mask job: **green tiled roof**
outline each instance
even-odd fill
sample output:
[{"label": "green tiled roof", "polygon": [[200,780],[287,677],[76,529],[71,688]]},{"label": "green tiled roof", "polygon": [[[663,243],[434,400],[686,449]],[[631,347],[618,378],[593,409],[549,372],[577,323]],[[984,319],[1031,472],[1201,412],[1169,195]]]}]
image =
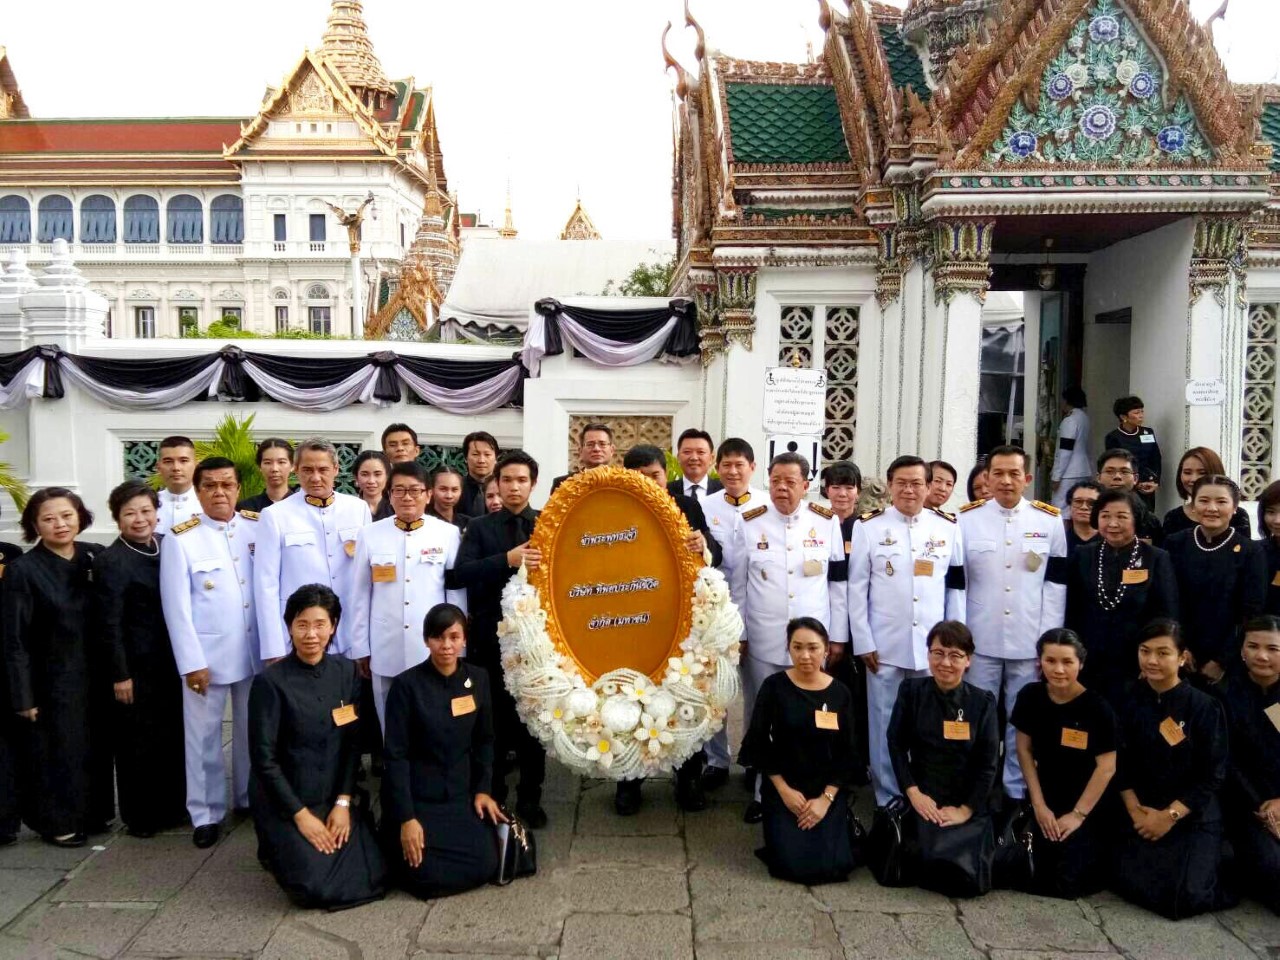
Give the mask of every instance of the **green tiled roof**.
[{"label": "green tiled roof", "polygon": [[878,27],[893,82],[898,87],[911,87],[922,101],[928,101],[932,92],[928,86],[920,58],[916,51],[903,40],[896,26],[889,23],[880,23]]},{"label": "green tiled roof", "polygon": [[1280,103],[1267,103],[1264,107],[1261,121],[1263,136],[1272,144],[1273,150],[1271,165],[1271,171],[1280,172]]},{"label": "green tiled roof", "polygon": [[803,85],[728,83],[726,89],[734,161],[741,163],[776,164],[803,164],[829,162],[848,162],[850,158],[844,137],[834,88],[828,85]]}]

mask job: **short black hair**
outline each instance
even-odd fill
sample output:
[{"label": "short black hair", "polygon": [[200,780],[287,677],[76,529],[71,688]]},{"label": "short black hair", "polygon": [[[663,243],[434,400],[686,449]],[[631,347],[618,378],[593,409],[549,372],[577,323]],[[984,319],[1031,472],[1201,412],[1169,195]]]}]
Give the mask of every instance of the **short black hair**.
[{"label": "short black hair", "polygon": [[1138,409],[1145,409],[1145,405],[1141,398],[1135,395],[1130,395],[1117,398],[1113,404],[1113,414],[1118,419],[1122,418],[1132,411]]},{"label": "short black hair", "polygon": [[756,459],[752,445],[744,439],[736,437],[731,437],[722,441],[715,454],[715,460],[717,464],[726,456],[736,455],[744,457],[748,462],[754,464]]},{"label": "short black hair", "polygon": [[1143,506],[1136,493],[1126,490],[1107,489],[1103,491],[1094,502],[1091,512],[1091,524],[1095,529],[1099,529],[1098,519],[1102,509],[1114,503],[1122,502],[1128,505],[1133,515],[1136,533],[1138,520],[1142,513]]},{"label": "short black hair", "polygon": [[969,473],[966,484],[966,492],[970,501],[976,500],[975,482],[978,476],[983,473],[988,471],[988,464],[986,458],[979,458]]},{"label": "short black hair", "polygon": [[130,501],[138,497],[147,497],[154,507],[159,508],[159,500],[157,492],[142,480],[126,480],[111,491],[108,500],[108,506],[113,519],[119,521],[120,513],[124,506]]},{"label": "short black hair", "polygon": [[460,480],[463,479],[463,473],[456,467],[451,464],[446,463],[442,463],[429,472],[430,484],[434,487],[437,478],[444,475],[452,475],[457,476]]},{"label": "short black hair", "polygon": [[93,523],[93,515],[78,494],[64,487],[48,487],[37,491],[28,501],[23,510],[20,521],[24,542],[33,543],[39,539],[37,519],[41,507],[51,499],[66,499],[71,502],[77,513],[79,524],[79,533],[84,534]]},{"label": "short black hair", "polygon": [[313,583],[301,586],[292,593],[286,602],[283,618],[286,626],[291,625],[294,619],[304,611],[312,607],[320,607],[327,612],[335,628],[340,620],[342,608],[340,600],[336,593],[327,585]]},{"label": "short black hair", "polygon": [[1115,459],[1122,459],[1126,461],[1130,467],[1136,470],[1138,465],[1136,456],[1131,452],[1122,448],[1112,448],[1103,452],[1097,459],[1097,470],[1100,475],[1104,465],[1107,461]]},{"label": "short black hair", "polygon": [[193,474],[193,486],[198,489],[204,473],[215,470],[232,469],[238,485],[242,482],[239,467],[231,460],[225,457],[214,456],[205,458],[198,463]]},{"label": "short black hair", "polygon": [[775,467],[793,465],[799,467],[803,479],[808,480],[810,473],[810,464],[804,456],[794,451],[785,451],[775,455],[769,464],[767,473],[771,475]]},{"label": "short black hair", "polygon": [[503,453],[498,460],[494,471],[495,475],[500,476],[503,469],[509,466],[518,465],[525,465],[529,471],[531,482],[536,483],[538,476],[538,463],[531,455],[521,449],[515,449]]},{"label": "short black hair", "polygon": [[975,647],[972,633],[963,622],[952,620],[943,620],[935,624],[930,630],[927,636],[926,649],[932,648],[935,639],[940,647],[960,650],[968,656],[972,657],[975,651]]},{"label": "short black hair", "polygon": [[430,608],[424,618],[423,627],[423,638],[442,637],[446,630],[455,625],[462,624],[465,633],[467,622],[467,615],[461,608],[451,603],[439,603]]},{"label": "short black hair", "polygon": [[1234,480],[1224,475],[1218,474],[1206,474],[1197,480],[1192,486],[1191,495],[1192,502],[1201,488],[1208,486],[1222,486],[1229,490],[1234,507],[1238,507],[1241,497],[1241,490]]},{"label": "short black hair", "polygon": [[579,446],[586,442],[586,435],[590,432],[604,432],[608,437],[611,444],[614,440],[613,430],[606,424],[598,422],[592,422],[583,427],[579,436]]},{"label": "short black hair", "polygon": [[365,463],[371,460],[375,460],[379,461],[390,476],[391,463],[385,454],[379,450],[368,449],[360,452],[353,463],[351,471],[353,477],[357,474],[361,466]]},{"label": "short black hair", "polygon": [[913,455],[903,455],[894,459],[889,466],[886,472],[886,482],[891,483],[896,472],[901,469],[905,469],[915,467],[924,467],[926,474],[926,478],[929,474],[929,469],[928,465],[921,457]]},{"label": "short black hair", "polygon": [[499,452],[499,445],[495,438],[489,433],[485,431],[475,431],[466,435],[462,442],[462,446],[464,457],[469,451],[470,445],[474,442],[480,442],[489,445],[496,456]]},{"label": "short black hair", "polygon": [[195,445],[193,441],[188,437],[181,435],[171,435],[159,441],[158,449],[187,447],[194,451]]},{"label": "short black hair", "polygon": [[1275,507],[1280,506],[1280,480],[1276,480],[1268,485],[1259,496],[1257,506],[1258,530],[1264,539],[1272,537],[1266,523],[1265,516],[1267,510]]},{"label": "short black hair", "polygon": [[995,447],[990,451],[986,459],[986,465],[989,469],[991,461],[998,456],[1017,456],[1021,458],[1023,473],[1027,471],[1029,463],[1027,451],[1020,446],[1009,444],[1003,444]]},{"label": "short black hair", "polygon": [[1280,618],[1272,614],[1261,614],[1250,618],[1245,622],[1242,632],[1246,634],[1252,632],[1280,633]]},{"label": "short black hair", "polygon": [[269,437],[260,442],[257,446],[255,454],[255,463],[260,466],[263,458],[266,452],[272,449],[281,449],[286,450],[292,463],[294,455],[294,448],[292,443],[286,439],[278,437]]},{"label": "short black hair", "polygon": [[1081,665],[1085,662],[1087,655],[1087,649],[1076,632],[1067,628],[1052,628],[1041,635],[1036,644],[1036,652],[1037,658],[1043,655],[1044,648],[1049,645],[1059,645],[1071,647]]},{"label": "short black hair", "polygon": [[790,619],[786,626],[786,637],[788,644],[795,633],[802,629],[807,629],[819,635],[824,644],[830,644],[828,629],[817,618],[809,616],[801,616]]},{"label": "short black hair", "polygon": [[958,478],[958,474],[954,466],[947,462],[939,459],[926,463],[930,483],[934,479],[935,471],[940,468],[951,474],[953,484]]},{"label": "short black hair", "polygon": [[1139,630],[1136,636],[1134,649],[1146,641],[1166,636],[1170,638],[1179,652],[1183,652],[1187,650],[1185,635],[1178,621],[1171,618],[1157,618],[1150,621]]},{"label": "short black hair", "polygon": [[659,463],[666,469],[666,453],[659,448],[653,445],[642,444],[631,447],[623,456],[623,468],[630,470],[636,470]]},{"label": "short black hair", "polygon": [[431,486],[425,468],[416,461],[402,461],[391,466],[388,479],[388,488],[395,477],[408,477],[416,480],[424,486]]},{"label": "short black hair", "polygon": [[689,428],[681,432],[678,438],[675,449],[677,453],[685,441],[692,439],[702,440],[707,443],[710,450],[715,450],[715,445],[710,434],[704,430],[693,428]]},{"label": "short black hair", "polygon": [[1095,491],[1101,495],[1102,491],[1102,487],[1097,481],[1090,479],[1085,479],[1077,482],[1072,485],[1067,492],[1067,498],[1068,506],[1078,490],[1085,489]]},{"label": "short black hair", "polygon": [[854,462],[847,460],[838,460],[823,468],[820,475],[820,492],[824,497],[828,496],[827,492],[829,487],[835,485],[851,485],[861,490],[863,482],[861,472]]},{"label": "short black hair", "polygon": [[392,423],[383,430],[381,436],[380,443],[384,450],[387,440],[390,435],[398,433],[406,433],[410,435],[414,442],[415,446],[421,446],[419,439],[415,430],[406,424],[402,423]]},{"label": "short black hair", "polygon": [[1080,409],[1087,408],[1087,397],[1085,391],[1080,387],[1076,385],[1072,385],[1065,388],[1062,392],[1062,399],[1072,407]]}]

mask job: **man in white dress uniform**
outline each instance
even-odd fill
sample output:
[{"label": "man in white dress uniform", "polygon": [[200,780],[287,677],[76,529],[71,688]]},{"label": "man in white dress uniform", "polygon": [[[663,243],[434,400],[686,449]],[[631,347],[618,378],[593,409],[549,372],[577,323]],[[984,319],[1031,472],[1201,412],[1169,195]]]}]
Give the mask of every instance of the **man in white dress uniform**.
[{"label": "man in white dress uniform", "polygon": [[196,466],[194,442],[185,436],[176,435],[160,440],[156,466],[164,486],[158,491],[159,503],[156,536],[163,536],[174,527],[199,514],[200,507],[193,485],[193,472]]}]

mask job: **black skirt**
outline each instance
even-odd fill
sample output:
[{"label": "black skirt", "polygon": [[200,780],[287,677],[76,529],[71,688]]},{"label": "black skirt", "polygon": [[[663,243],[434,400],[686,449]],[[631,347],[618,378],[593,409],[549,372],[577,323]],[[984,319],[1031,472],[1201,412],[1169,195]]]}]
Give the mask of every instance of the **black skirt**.
[{"label": "black skirt", "polygon": [[811,830],[802,830],[797,824],[795,815],[788,810],[771,781],[765,780],[760,791],[764,815],[762,823],[765,846],[757,852],[775,878],[811,885],[844,881],[855,866],[848,828],[848,793],[840,790],[825,817]]},{"label": "black skirt", "polygon": [[1127,900],[1170,919],[1176,920],[1233,906],[1235,899],[1228,894],[1220,880],[1220,868],[1223,848],[1221,822],[1217,820],[1206,822],[1194,819],[1176,826],[1159,841],[1146,841],[1133,832],[1122,838],[1118,846],[1112,889]]},{"label": "black skirt", "polygon": [[[272,814],[267,804],[256,804],[253,809],[261,859],[293,902],[304,908],[344,909],[382,898],[385,891],[386,864],[367,812],[360,808],[351,809],[351,833],[347,843],[332,854],[320,853],[301,833],[293,823]],[[318,808],[311,811],[322,819],[326,812]]]},{"label": "black skirt", "polygon": [[410,867],[404,860],[399,834],[399,825],[384,819],[384,841],[387,857],[395,866],[396,880],[406,891],[422,899],[432,899],[465,892],[492,881],[497,874],[498,862],[495,832],[491,822],[478,818],[469,798],[464,801],[449,801],[438,803],[415,803],[415,813],[424,830],[425,848],[422,861],[417,868]]}]

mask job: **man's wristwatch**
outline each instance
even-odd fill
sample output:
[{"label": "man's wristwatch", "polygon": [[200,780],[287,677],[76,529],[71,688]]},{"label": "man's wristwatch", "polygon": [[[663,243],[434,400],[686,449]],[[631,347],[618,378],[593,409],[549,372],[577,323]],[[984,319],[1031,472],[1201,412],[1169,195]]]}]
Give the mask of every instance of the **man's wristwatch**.
[{"label": "man's wristwatch", "polygon": [[834,803],[836,796],[834,793],[826,790],[824,790],[822,796],[827,799],[829,803]]},{"label": "man's wristwatch", "polygon": [[1173,822],[1176,823],[1180,820],[1182,815],[1178,809],[1170,807],[1167,812]]}]

